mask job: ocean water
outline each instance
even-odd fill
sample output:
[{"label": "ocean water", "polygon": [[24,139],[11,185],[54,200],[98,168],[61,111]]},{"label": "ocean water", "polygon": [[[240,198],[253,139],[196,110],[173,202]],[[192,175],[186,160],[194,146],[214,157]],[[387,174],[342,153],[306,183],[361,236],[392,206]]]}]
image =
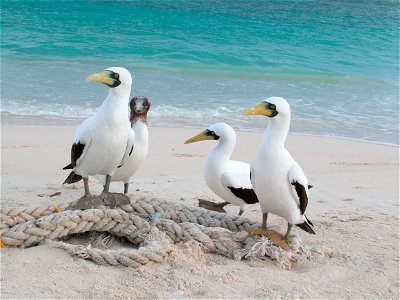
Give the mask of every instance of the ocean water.
[{"label": "ocean water", "polygon": [[241,111],[271,96],[281,96],[287,99],[292,108],[292,132],[337,136],[399,145],[399,1],[355,1],[301,0],[274,1],[266,0],[230,1],[214,0],[182,1],[173,0],[123,1],[2,0],[1,5],[1,113],[6,115],[71,118],[83,118],[93,114],[108,92],[105,86],[85,81],[87,75],[112,66],[124,66],[130,70],[134,79],[132,95],[147,95],[152,102],[150,123],[174,126],[203,126],[220,121],[228,122],[236,129],[263,130],[268,122],[264,117],[243,117]]}]

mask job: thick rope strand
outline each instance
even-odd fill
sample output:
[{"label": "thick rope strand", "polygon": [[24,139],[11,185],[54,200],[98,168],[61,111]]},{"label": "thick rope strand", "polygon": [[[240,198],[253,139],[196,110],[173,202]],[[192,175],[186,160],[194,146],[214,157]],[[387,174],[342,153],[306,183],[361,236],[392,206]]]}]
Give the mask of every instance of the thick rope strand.
[{"label": "thick rope strand", "polygon": [[296,242],[291,243],[291,250],[287,252],[278,247],[272,245],[268,238],[258,239],[243,229],[260,226],[257,222],[238,216],[230,216],[201,208],[184,206],[179,204],[165,202],[154,199],[148,202],[141,200],[134,202],[121,208],[113,209],[105,208],[81,210],[72,208],[71,204],[65,205],[64,211],[58,212],[60,207],[53,207],[30,209],[15,209],[4,211],[0,214],[1,233],[0,246],[8,246],[25,248],[36,245],[44,241],[50,241],[59,240],[71,235],[89,232],[102,232],[126,239],[140,248],[131,250],[101,250],[90,246],[72,245],[62,242],[55,243],[57,247],[64,249],[70,254],[80,258],[89,259],[100,265],[120,265],[132,267],[138,267],[151,262],[161,262],[171,250],[172,245],[181,242],[195,241],[201,244],[204,250],[231,258],[242,259],[248,257],[263,257],[267,256],[276,261],[284,268],[289,268],[293,262],[297,263],[309,257],[309,251],[301,243],[297,237]]},{"label": "thick rope strand", "polygon": [[[208,227],[222,227],[234,231],[242,231],[249,228],[254,228],[259,226],[258,222],[239,216],[230,216],[226,214],[207,210],[199,207],[190,207],[183,205],[154,199],[150,200],[142,199],[120,208],[129,213],[135,213],[146,219],[159,218],[170,219],[178,223],[189,222],[202,225]],[[6,231],[11,227],[29,221],[35,220],[43,216],[49,215],[56,212],[73,210],[74,202],[61,206],[56,205],[43,208],[12,209],[0,212],[0,234]],[[105,206],[101,206],[100,208],[105,208]]]}]

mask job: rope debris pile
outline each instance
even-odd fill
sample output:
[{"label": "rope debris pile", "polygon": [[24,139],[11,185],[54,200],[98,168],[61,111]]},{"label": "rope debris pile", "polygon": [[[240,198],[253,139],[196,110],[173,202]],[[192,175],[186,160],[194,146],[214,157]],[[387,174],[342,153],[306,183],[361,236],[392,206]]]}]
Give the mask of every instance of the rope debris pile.
[{"label": "rope debris pile", "polygon": [[[190,207],[174,203],[166,202],[155,199],[149,200],[143,199],[134,202],[131,198],[131,203],[122,207],[112,209],[102,206],[91,209],[78,209],[75,202],[60,207],[56,206],[50,206],[45,208],[4,210],[0,214],[1,245],[5,246],[22,248],[34,246],[44,241],[50,243],[56,247],[64,249],[71,255],[85,259],[90,259],[94,262],[101,265],[121,265],[135,268],[151,262],[162,262],[167,255],[173,250],[175,244],[182,242],[196,241],[202,245],[205,251],[222,255],[233,259],[258,258],[268,258],[274,260],[283,268],[289,269],[293,263],[297,263],[310,257],[310,251],[302,245],[297,236],[293,238],[288,251],[282,249],[273,245],[266,237],[258,238],[249,234],[245,229],[260,227],[259,223],[240,216],[231,216],[197,207]],[[87,232],[101,232],[125,239],[139,248],[135,249],[121,249],[117,250],[94,248],[90,245],[86,246],[69,244],[64,241],[67,237]]]}]

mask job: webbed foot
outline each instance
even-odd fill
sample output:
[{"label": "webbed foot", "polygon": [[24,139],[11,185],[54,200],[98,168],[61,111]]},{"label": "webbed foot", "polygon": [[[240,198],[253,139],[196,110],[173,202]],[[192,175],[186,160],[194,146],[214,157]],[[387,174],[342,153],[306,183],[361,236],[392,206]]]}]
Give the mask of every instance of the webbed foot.
[{"label": "webbed foot", "polygon": [[125,205],[130,204],[130,200],[129,197],[123,194],[119,193],[116,193],[104,192],[98,197],[102,199],[103,204],[111,208],[120,207],[124,206]]},{"label": "webbed foot", "polygon": [[99,196],[91,195],[87,195],[83,196],[74,203],[72,204],[72,208],[77,209],[89,209],[98,208],[102,206],[103,205],[103,201],[102,200]]},{"label": "webbed foot", "polygon": [[268,238],[274,246],[276,246],[280,247],[285,250],[289,250],[289,245],[287,240],[284,237],[284,236],[274,230],[269,230],[265,228],[250,228],[245,230],[251,235],[258,236],[264,236],[268,237]]}]

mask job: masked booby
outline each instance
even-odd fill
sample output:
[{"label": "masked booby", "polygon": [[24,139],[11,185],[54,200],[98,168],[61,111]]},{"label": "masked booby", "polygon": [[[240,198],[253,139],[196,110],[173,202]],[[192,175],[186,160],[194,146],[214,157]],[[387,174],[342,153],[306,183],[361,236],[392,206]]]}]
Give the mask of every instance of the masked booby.
[{"label": "masked booby", "polygon": [[221,208],[228,204],[240,206],[239,216],[243,214],[245,204],[253,204],[258,202],[257,197],[252,188],[250,180],[250,165],[242,162],[230,160],[230,157],[234,149],[236,142],[236,135],[232,127],[224,123],[218,123],[212,125],[206,130],[195,136],[185,141],[185,145],[199,141],[208,140],[217,140],[219,142],[209,154],[204,165],[203,174],[204,179],[208,187],[219,197],[226,201],[216,205]]},{"label": "masked booby", "polygon": [[85,120],[77,129],[74,136],[71,151],[71,163],[63,169],[73,169],[72,177],[77,176],[82,176],[84,183],[85,193],[82,199],[91,197],[88,182],[88,176],[105,175],[106,178],[104,188],[101,196],[106,199],[109,188],[111,178],[118,166],[120,166],[124,164],[133,148],[135,136],[128,118],[128,105],[132,82],[131,74],[125,68],[117,67],[111,67],[100,73],[91,75],[87,77],[88,80],[105,84],[110,88],[108,95],[97,111],[95,115]]},{"label": "masked booby", "polygon": [[251,163],[251,182],[255,192],[259,200],[263,216],[262,229],[266,230],[267,218],[268,214],[271,213],[282,217],[286,219],[288,223],[287,231],[284,238],[287,243],[290,232],[293,225],[297,226],[309,233],[314,234],[313,225],[304,214],[308,204],[309,194],[309,188],[308,181],[302,169],[285,148],[285,141],[289,130],[291,117],[290,107],[287,101],[280,97],[272,97],[265,100],[255,107],[248,109],[243,113],[246,115],[260,115],[270,117],[270,123],[265,132],[260,146]]}]

